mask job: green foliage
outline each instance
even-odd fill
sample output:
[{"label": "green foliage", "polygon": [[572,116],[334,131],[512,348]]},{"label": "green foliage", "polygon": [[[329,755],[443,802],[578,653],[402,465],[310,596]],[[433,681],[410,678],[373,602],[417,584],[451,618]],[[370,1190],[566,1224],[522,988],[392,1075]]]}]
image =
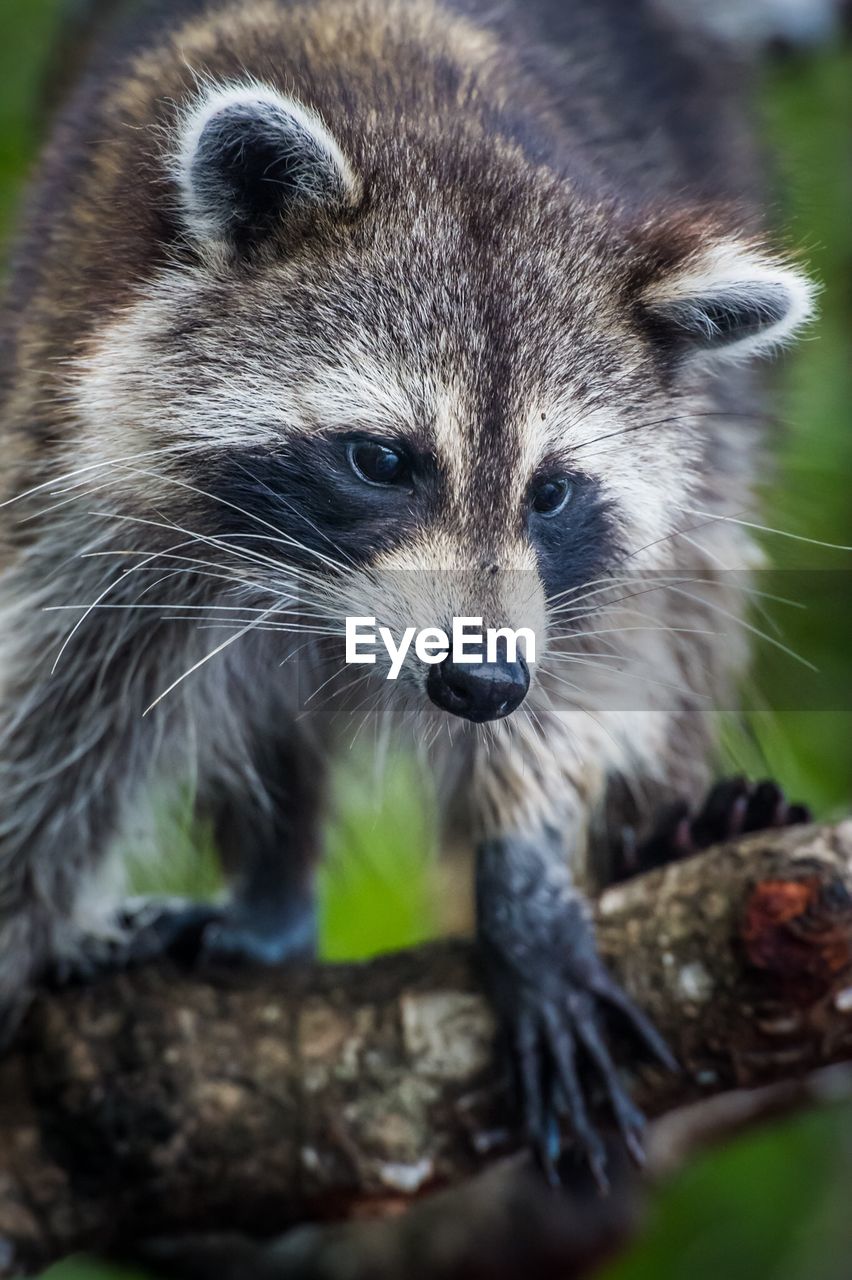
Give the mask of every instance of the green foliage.
[{"label": "green foliage", "polygon": [[727,1280],[849,1280],[852,1224],[848,1214],[848,1190],[852,1176],[852,1132],[849,1109],[830,1107],[763,1130],[697,1160],[657,1197],[646,1236],[632,1257],[611,1267],[605,1280],[709,1280],[723,1276]]},{"label": "green foliage", "polygon": [[438,932],[439,920],[434,897],[433,856],[434,840],[424,779],[418,777],[411,757],[395,758],[379,780],[374,770],[357,761],[343,770],[336,787],[337,821],[332,824],[328,839],[329,846],[320,881],[322,955],[330,960],[359,958],[423,942]]},{"label": "green foliage", "polygon": [[[776,66],[768,77],[761,100],[769,142],[779,161],[779,189],[785,205],[777,220],[790,228],[790,244],[804,250],[811,270],[823,286],[819,322],[793,358],[784,364],[779,392],[778,465],[762,493],[767,525],[813,539],[852,547],[852,504],[849,499],[852,456],[849,407],[852,402],[852,363],[849,358],[852,325],[852,51],[848,49]],[[757,656],[756,681],[767,710],[751,716],[751,729],[769,772],[825,815],[845,810],[852,792],[852,668],[849,661],[849,638],[852,633],[852,557],[770,534],[762,539],[772,562],[782,570],[810,569],[824,580],[816,594],[823,606],[802,611],[772,610],[783,622],[783,640],[819,668],[824,686],[837,692],[834,707],[808,711],[768,710],[785,704],[789,686],[801,678],[801,670],[776,649],[763,645]]]},{"label": "green foliage", "polygon": [[32,160],[36,141],[41,82],[52,48],[61,0],[3,0],[0,16],[0,235],[4,231],[12,215],[20,182]]}]

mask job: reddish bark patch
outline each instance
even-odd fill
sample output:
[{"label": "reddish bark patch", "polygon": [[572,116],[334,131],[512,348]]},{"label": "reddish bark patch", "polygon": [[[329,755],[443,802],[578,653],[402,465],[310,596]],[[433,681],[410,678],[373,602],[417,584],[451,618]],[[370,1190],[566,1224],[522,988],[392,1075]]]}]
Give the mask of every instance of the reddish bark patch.
[{"label": "reddish bark patch", "polygon": [[765,880],[755,886],[747,903],[741,933],[747,957],[751,965],[775,977],[783,986],[788,997],[809,1002],[834,986],[839,976],[852,968],[852,899],[842,884],[814,876],[800,880]]}]

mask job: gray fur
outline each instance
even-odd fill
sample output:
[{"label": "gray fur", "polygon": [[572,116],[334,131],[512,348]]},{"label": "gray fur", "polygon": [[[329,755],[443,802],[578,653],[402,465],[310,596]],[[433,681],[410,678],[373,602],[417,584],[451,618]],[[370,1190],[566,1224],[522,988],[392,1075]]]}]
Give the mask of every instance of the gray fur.
[{"label": "gray fur", "polygon": [[[682,308],[721,278],[751,300],[746,338],[754,351],[789,336],[810,309],[807,283],[762,245],[753,204],[712,203],[704,174],[722,172],[726,147],[706,136],[702,174],[690,172],[675,125],[680,100],[710,119],[715,71],[644,16],[648,46],[669,49],[673,99],[625,124],[612,82],[594,83],[594,62],[517,39],[518,23],[424,3],[320,0],[309,10],[238,4],[151,39],[107,77],[86,83],[56,130],[10,287],[3,429],[10,463],[3,519],[0,879],[0,1004],[12,1005],[52,958],[84,944],[79,905],[133,806],[156,776],[187,779],[216,825],[237,891],[236,919],[309,895],[325,758],[358,724],[362,672],[338,674],[344,615],[373,614],[398,629],[473,613],[492,625],[549,624],[550,644],[527,704],[509,720],[474,732],[436,717],[424,700],[424,673],[408,662],[397,685],[373,683],[375,715],[390,715],[427,744],[462,793],[446,799],[468,844],[506,850],[527,841],[545,858],[544,884],[590,881],[589,840],[609,786],[621,778],[637,815],[678,790],[693,794],[709,770],[713,705],[726,702],[747,658],[743,635],[714,641],[718,606],[740,619],[746,597],[718,567],[748,569],[757,558],[744,531],[715,517],[747,507],[757,448],[748,371],[720,374],[681,339],[704,323]],[[245,73],[320,114],[347,168],[321,171],[320,199],[280,207],[235,254],[222,183],[201,182],[189,156],[190,202],[173,161],[210,93]],[[354,429],[403,437],[432,470],[421,508],[339,529],[334,508],[301,516],[267,479],[278,455],[320,458],[338,433]],[[574,467],[598,501],[602,564],[550,599],[523,514],[530,484],[544,465]],[[630,85],[629,50],[618,48],[617,3],[571,5],[578,49],[614,48],[607,72]],[[708,579],[689,593],[658,589],[650,629],[638,628],[629,595],[663,571],[696,569]],[[626,692],[595,629],[614,635],[635,678]],[[311,175],[318,174],[315,140],[299,136]],[[293,482],[310,496],[311,466],[303,462]],[[566,557],[582,565],[595,548],[577,544]],[[542,3],[535,21],[560,23]]]}]

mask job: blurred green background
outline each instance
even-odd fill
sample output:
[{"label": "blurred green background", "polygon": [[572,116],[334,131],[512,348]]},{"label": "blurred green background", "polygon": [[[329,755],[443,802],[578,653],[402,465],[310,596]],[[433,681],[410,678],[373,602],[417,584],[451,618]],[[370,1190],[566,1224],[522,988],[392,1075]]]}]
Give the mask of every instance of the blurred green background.
[{"label": "blurred green background", "polygon": [[[776,156],[775,215],[825,286],[819,324],[797,352],[775,371],[778,411],[776,467],[762,487],[767,525],[828,542],[852,546],[852,132],[852,54],[848,49],[829,49],[767,63],[758,86],[758,104],[767,142]],[[656,1195],[648,1231],[632,1255],[606,1273],[612,1280],[851,1280],[852,1267],[852,1106],[838,1103],[763,1130],[700,1158]],[[359,956],[420,941],[438,929],[429,816],[412,763],[400,761],[382,787],[365,786],[356,761],[340,781],[323,890],[323,949],[328,958]],[[790,711],[789,684],[797,679],[797,667],[770,645],[759,648],[747,716],[725,723],[726,767],[775,776],[793,797],[809,801],[821,817],[848,811],[852,792],[852,703],[849,696],[852,601],[847,596],[829,608],[783,612],[783,640],[819,667],[838,694],[837,710]],[[0,0],[0,237],[6,235],[40,136],[45,83],[53,73],[56,35],[69,0]],[[784,568],[846,569],[850,557],[768,533],[763,540],[773,561]],[[176,841],[180,817],[169,813],[170,845],[185,852],[171,861],[171,878],[202,893],[214,872],[208,864],[199,873],[192,832]],[[104,1280],[119,1274],[86,1258],[67,1263],[49,1273],[62,1280]]]}]

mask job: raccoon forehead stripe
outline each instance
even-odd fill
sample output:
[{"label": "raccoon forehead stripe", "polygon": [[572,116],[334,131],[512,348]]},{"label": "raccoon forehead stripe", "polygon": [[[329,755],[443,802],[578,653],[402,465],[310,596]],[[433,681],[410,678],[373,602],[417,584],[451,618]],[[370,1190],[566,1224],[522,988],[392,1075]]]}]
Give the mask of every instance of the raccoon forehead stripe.
[{"label": "raccoon forehead stripe", "polygon": [[429,389],[430,424],[447,489],[451,502],[458,505],[462,503],[470,472],[476,463],[469,446],[472,417],[474,410],[472,398],[459,381],[452,384],[446,382],[432,385]]}]

